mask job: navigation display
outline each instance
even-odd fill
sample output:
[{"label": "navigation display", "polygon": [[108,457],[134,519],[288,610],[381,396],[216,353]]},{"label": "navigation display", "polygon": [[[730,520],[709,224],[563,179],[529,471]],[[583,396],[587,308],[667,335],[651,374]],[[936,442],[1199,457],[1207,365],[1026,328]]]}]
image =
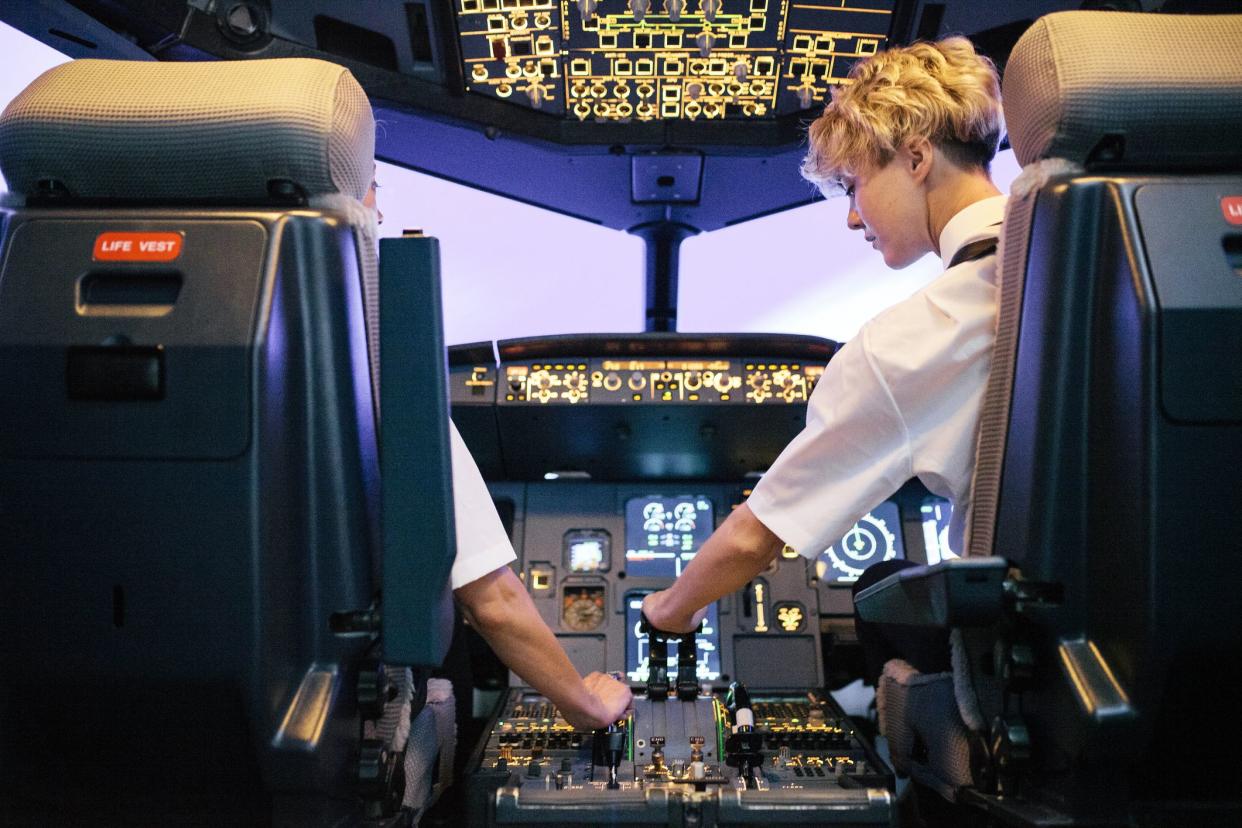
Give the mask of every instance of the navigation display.
[{"label": "navigation display", "polygon": [[651,496],[630,499],[626,502],[625,517],[626,567],[628,576],[677,578],[714,529],[714,515],[711,501],[706,496],[689,496],[669,497]]},{"label": "navigation display", "polygon": [[[630,681],[642,684],[648,680],[649,663],[648,636],[639,632],[641,605],[647,592],[630,592],[626,596],[626,674]],[[718,606],[714,602],[710,607],[696,638],[698,652],[697,677],[700,682],[720,680],[720,637],[718,623]],[[671,682],[675,680],[677,669],[677,657],[678,645],[670,643],[668,649],[668,673]]]},{"label": "navigation display", "polygon": [[880,561],[905,557],[899,509],[894,501],[885,501],[862,517],[843,537],[818,556],[816,563],[817,576],[822,580],[847,583],[856,580],[867,567]]}]

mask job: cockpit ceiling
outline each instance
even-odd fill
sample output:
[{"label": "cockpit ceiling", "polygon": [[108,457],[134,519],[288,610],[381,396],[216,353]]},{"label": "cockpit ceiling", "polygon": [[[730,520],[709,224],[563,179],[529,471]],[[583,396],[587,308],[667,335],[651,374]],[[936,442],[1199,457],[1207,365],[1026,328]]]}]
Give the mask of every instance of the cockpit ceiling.
[{"label": "cockpit ceiling", "polygon": [[[693,147],[709,153],[795,147],[803,138],[803,129],[857,60],[889,45],[956,32],[971,35],[982,50],[1001,63],[1024,28],[1041,14],[1080,6],[1079,0],[1026,0],[1022,2],[897,0],[412,0],[73,0],[67,4],[123,36],[127,48],[135,45],[162,60],[235,59],[292,56],[322,57],[344,64],[359,78],[374,104],[481,126],[486,130],[564,146]],[[69,43],[55,44],[75,56],[110,56]]]}]

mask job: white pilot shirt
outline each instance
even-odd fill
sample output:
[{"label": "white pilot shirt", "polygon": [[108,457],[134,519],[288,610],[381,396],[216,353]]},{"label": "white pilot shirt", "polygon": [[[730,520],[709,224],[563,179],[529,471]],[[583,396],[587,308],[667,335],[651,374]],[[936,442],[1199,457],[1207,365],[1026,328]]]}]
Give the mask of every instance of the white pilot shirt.
[{"label": "white pilot shirt", "polygon": [[455,590],[515,560],[516,554],[477,466],[454,424],[450,420],[450,439],[457,550],[450,577],[451,588]]},{"label": "white pilot shirt", "polygon": [[[751,510],[767,528],[802,555],[813,559],[845,535],[855,522],[915,476],[932,492],[949,498],[954,504],[948,544],[960,554],[968,510],[982,400],[989,372],[997,315],[996,254],[950,268],[925,288],[870,320],[831,360],[808,402],[806,428],[794,438],[764,475],[747,501]],[[940,234],[940,255],[946,265],[964,245],[999,233],[1007,197],[999,196],[976,202],[953,216]]]}]

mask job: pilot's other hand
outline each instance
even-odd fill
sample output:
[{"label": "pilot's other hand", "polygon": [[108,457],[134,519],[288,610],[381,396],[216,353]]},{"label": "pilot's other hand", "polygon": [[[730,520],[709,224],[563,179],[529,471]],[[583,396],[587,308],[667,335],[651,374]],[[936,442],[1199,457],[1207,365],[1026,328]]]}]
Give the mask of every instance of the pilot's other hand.
[{"label": "pilot's other hand", "polygon": [[624,716],[632,701],[632,695],[628,686],[605,674],[598,672],[593,672],[584,677],[584,683],[588,692],[595,702],[592,712],[572,716],[563,714],[569,723],[579,729],[599,729],[609,726]]},{"label": "pilot's other hand", "polygon": [[664,632],[687,633],[698,629],[707,613],[707,607],[701,608],[690,615],[680,612],[674,607],[670,606],[669,590],[662,590],[646,595],[641,608],[651,625]]}]

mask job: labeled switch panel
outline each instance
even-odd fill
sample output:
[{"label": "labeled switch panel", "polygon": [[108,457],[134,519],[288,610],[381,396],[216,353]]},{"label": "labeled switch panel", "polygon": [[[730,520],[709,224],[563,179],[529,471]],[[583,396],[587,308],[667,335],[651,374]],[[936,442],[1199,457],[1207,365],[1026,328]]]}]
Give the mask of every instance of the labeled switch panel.
[{"label": "labeled switch panel", "polygon": [[572,120],[613,121],[679,119],[771,118],[812,108],[827,101],[831,87],[844,81],[854,62],[885,48],[894,0],[691,0],[457,0],[458,25],[467,89]]}]

